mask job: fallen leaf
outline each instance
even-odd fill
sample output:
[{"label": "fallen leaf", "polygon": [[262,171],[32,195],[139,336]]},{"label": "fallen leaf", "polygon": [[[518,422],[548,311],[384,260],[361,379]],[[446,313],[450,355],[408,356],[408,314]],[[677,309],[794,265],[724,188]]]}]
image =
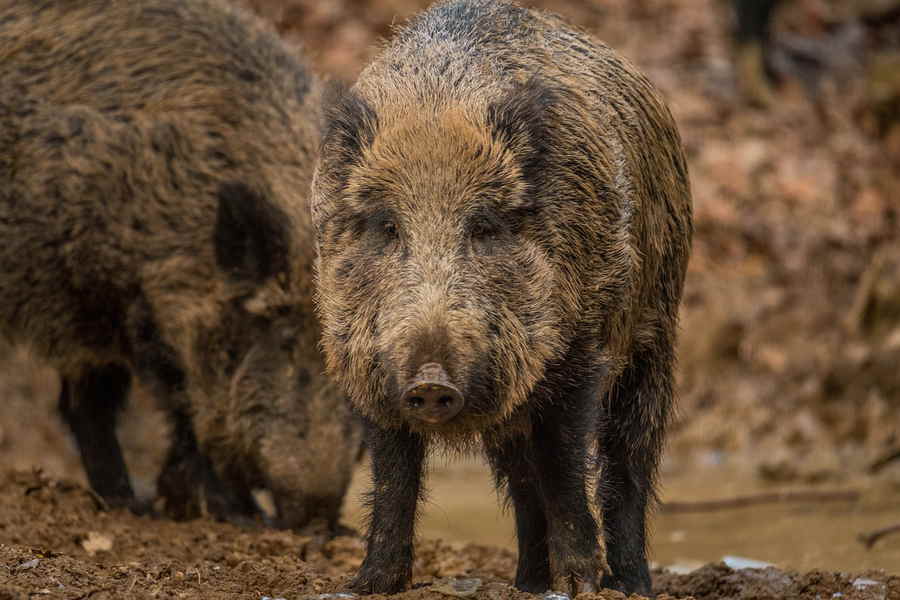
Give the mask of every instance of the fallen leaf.
[{"label": "fallen leaf", "polygon": [[107,552],[111,550],[113,545],[113,539],[111,536],[92,531],[91,531],[81,543],[82,547],[92,556],[99,552]]}]

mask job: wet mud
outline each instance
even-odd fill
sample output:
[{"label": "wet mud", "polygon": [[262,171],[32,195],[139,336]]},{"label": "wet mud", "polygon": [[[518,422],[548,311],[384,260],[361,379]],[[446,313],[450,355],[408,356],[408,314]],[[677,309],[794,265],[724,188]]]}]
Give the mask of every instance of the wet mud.
[{"label": "wet mud", "polygon": [[[323,536],[265,529],[260,525],[237,526],[200,519],[182,523],[102,509],[95,496],[78,483],[50,478],[36,471],[4,472],[0,489],[0,600],[17,600],[31,598],[202,598],[212,600],[231,598],[325,598],[340,593],[364,555],[361,540],[353,534],[326,540]],[[770,567],[762,569],[733,569],[721,563],[708,565],[683,575],[657,569],[654,573],[654,590],[659,598],[736,599],[772,598],[882,600],[900,597],[900,578],[878,570],[842,573],[815,571],[802,574]],[[413,588],[396,597],[406,600],[457,597],[490,600],[539,598],[516,590],[509,585],[516,559],[510,550],[474,544],[423,539],[418,546]],[[578,597],[582,600],[623,599],[622,593],[605,591]]]}]

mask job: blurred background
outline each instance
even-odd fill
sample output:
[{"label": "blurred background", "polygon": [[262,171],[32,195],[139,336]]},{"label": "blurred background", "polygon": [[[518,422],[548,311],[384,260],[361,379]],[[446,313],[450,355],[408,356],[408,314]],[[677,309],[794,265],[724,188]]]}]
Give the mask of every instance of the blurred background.
[{"label": "blurred background", "polygon": [[[680,407],[663,466],[661,498],[667,502],[713,501],[712,505],[664,506],[655,519],[651,555],[657,564],[686,568],[732,554],[801,569],[900,569],[900,535],[885,538],[867,550],[856,535],[900,521],[900,459],[893,459],[900,443],[900,0],[799,0],[732,2],[725,0],[545,0],[527,4],[555,11],[599,37],[637,64],[663,92],[679,124],[691,171],[696,233],[682,310],[679,377]],[[392,28],[429,3],[415,0],[248,0],[243,3],[272,23],[322,74],[351,83]],[[78,457],[54,410],[59,386],[55,373],[31,361],[24,351],[0,348],[0,464],[15,468],[42,467],[48,474],[84,480]],[[431,494],[419,532],[422,536],[514,547],[511,519],[501,509],[482,463],[472,458],[436,461],[430,474]],[[150,495],[166,441],[167,424],[139,389],[122,421],[122,436],[137,491]],[[811,489],[822,496],[813,501],[781,501],[735,508],[751,494]],[[363,466],[346,505],[348,523],[361,526],[359,495],[367,483]]]}]

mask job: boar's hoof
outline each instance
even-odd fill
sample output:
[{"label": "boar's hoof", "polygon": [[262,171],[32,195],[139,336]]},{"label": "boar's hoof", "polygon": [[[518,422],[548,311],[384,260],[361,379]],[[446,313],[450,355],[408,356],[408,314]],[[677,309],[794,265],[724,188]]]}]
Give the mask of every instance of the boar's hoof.
[{"label": "boar's hoof", "polygon": [[438,363],[426,363],[420,367],[418,372],[401,396],[401,408],[408,418],[426,423],[430,425],[437,425],[445,423],[452,419],[460,412],[464,405],[464,399],[460,391],[452,384],[443,368]]},{"label": "boar's hoof", "polygon": [[555,577],[553,583],[553,590],[557,590],[573,599],[579,594],[586,593],[598,593],[603,586],[598,582],[598,578],[590,576],[585,577],[572,574]]},{"label": "boar's hoof", "polygon": [[122,496],[105,497],[98,494],[93,490],[89,488],[85,491],[92,499],[98,511],[106,512],[112,510],[121,509],[125,509],[137,516],[145,516],[156,517],[158,515],[154,509],[152,499],[140,499],[133,496],[122,497]]},{"label": "boar's hoof", "polygon": [[155,509],[153,499],[133,498],[127,503],[127,507],[133,515],[139,516],[160,517],[159,513]]},{"label": "boar's hoof", "polygon": [[349,584],[348,591],[361,595],[381,594],[386,595],[395,594],[406,590],[410,580],[410,573],[397,569],[368,569],[363,568]]},{"label": "boar's hoof", "polygon": [[636,594],[648,597],[653,599],[651,582],[648,573],[643,576],[638,575],[628,578],[619,578],[607,573],[603,577],[600,583],[600,587],[604,589],[612,589],[627,594]]}]

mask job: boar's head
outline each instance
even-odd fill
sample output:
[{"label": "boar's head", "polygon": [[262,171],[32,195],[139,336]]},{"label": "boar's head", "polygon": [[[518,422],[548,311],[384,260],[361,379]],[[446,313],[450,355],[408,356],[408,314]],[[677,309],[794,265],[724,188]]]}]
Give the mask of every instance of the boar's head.
[{"label": "boar's head", "polygon": [[408,426],[411,430],[463,436],[501,424],[525,404],[549,362],[559,356],[565,335],[564,316],[578,300],[558,300],[568,280],[555,265],[553,251],[559,232],[545,214],[541,185],[549,133],[546,125],[553,94],[535,81],[491,102],[431,102],[418,98],[407,106],[378,106],[353,89],[333,109],[313,185],[312,215],[317,237],[317,299],[328,371],[342,384],[361,413],[384,426]]},{"label": "boar's head", "polygon": [[323,519],[331,528],[337,524],[340,507],[360,452],[361,434],[344,396],[328,381],[318,345],[319,329],[312,303],[312,232],[305,232],[302,219],[292,218],[265,196],[240,183],[221,186],[215,233],[216,262],[228,281],[230,293],[213,325],[198,332],[194,354],[200,389],[192,397],[195,426],[201,445],[225,481],[232,485],[267,489],[273,494],[279,526],[298,528]]}]

